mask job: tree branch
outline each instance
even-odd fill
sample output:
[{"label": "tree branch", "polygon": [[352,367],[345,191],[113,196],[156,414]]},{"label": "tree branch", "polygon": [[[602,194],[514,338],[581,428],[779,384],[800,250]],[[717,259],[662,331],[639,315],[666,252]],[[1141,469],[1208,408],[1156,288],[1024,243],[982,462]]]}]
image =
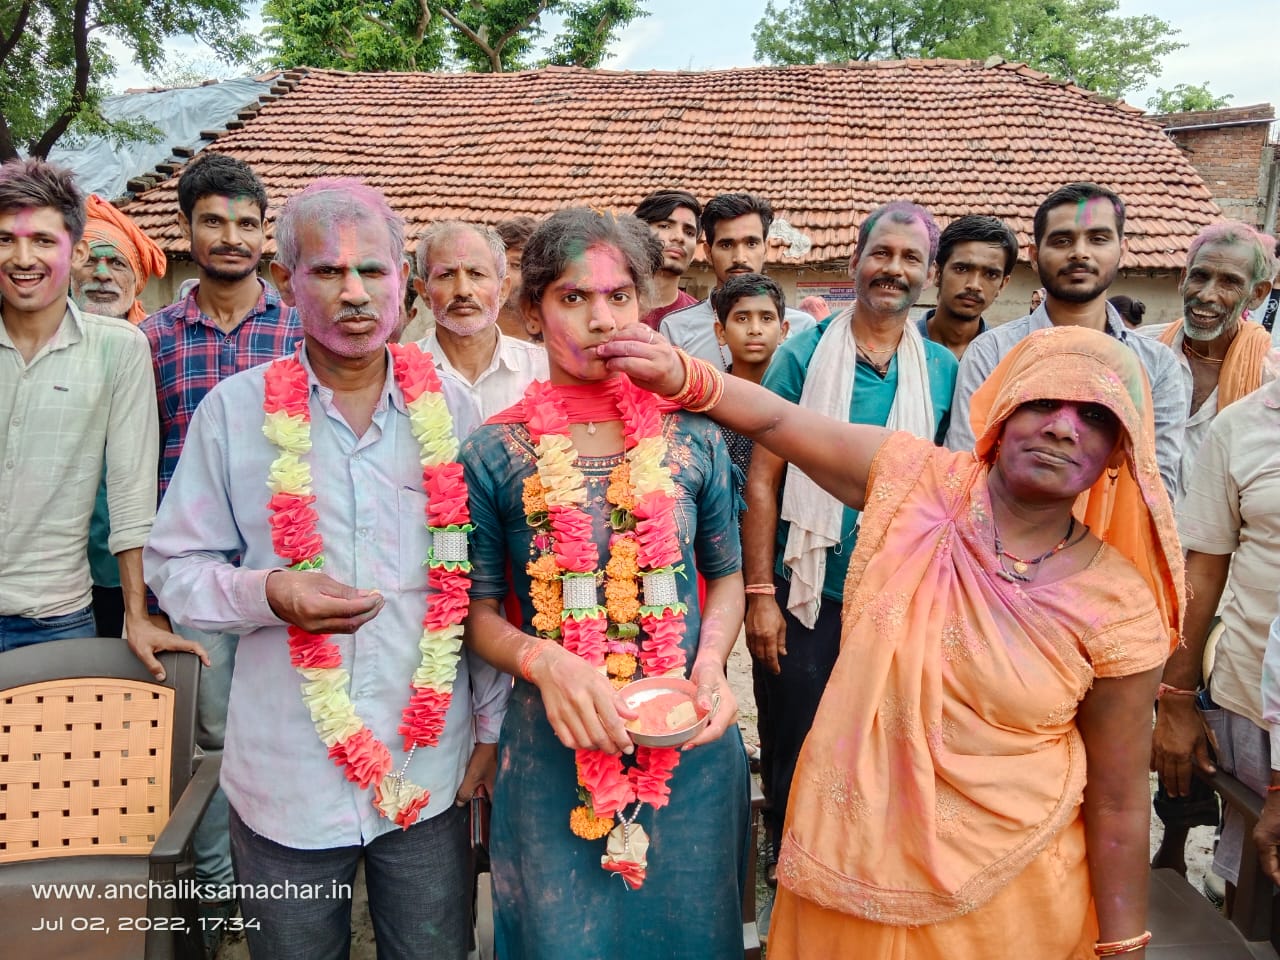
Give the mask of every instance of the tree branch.
[{"label": "tree branch", "polygon": [[489,61],[489,69],[494,73],[502,73],[502,60],[497,51],[487,44],[481,36],[456,17],[447,7],[440,7],[440,14],[469,40],[480,48]]},{"label": "tree branch", "polygon": [[4,115],[0,111],[0,162],[11,160],[19,158],[12,132]]},{"label": "tree branch", "polygon": [[541,13],[545,11],[547,4],[547,0],[539,0],[537,7],[533,13],[522,22],[514,26],[495,43],[494,49],[500,52],[511,39],[526,29],[540,17]]},{"label": "tree branch", "polygon": [[0,62],[3,62],[16,46],[24,31],[31,10],[32,0],[25,0],[14,25],[13,31],[7,38],[0,34]]},{"label": "tree branch", "polygon": [[67,106],[56,118],[40,139],[30,147],[30,154],[45,159],[52,147],[67,129],[78,114],[84,103],[89,85],[91,62],[89,43],[88,13],[90,0],[76,0],[74,10],[73,43],[76,63],[73,91]]}]

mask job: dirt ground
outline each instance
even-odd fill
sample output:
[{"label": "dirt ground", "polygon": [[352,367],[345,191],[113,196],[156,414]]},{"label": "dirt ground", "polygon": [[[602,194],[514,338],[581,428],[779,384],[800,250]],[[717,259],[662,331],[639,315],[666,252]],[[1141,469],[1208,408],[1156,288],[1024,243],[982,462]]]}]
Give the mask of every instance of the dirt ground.
[{"label": "dirt ground", "polygon": [[[750,658],[741,636],[730,656],[727,673],[739,705],[739,724],[744,740],[749,744],[757,744],[756,711],[752,690]],[[351,960],[376,960],[376,950],[361,872],[357,879],[353,909]],[[1204,827],[1193,829],[1187,847],[1188,880],[1196,889],[1202,889],[1203,878],[1212,860],[1213,828]],[[224,941],[217,954],[217,960],[249,960],[249,954],[242,936],[233,935]],[[762,869],[757,879],[757,914],[766,916],[770,908],[771,892],[764,886]],[[1159,844],[1162,832],[1160,822],[1153,815],[1151,831],[1151,851],[1155,851]]]}]

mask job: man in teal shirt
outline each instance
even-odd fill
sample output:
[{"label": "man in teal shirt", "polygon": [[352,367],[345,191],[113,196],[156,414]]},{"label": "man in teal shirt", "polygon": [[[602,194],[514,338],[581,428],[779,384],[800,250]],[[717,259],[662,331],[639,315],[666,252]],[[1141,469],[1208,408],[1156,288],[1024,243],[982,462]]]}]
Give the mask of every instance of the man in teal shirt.
[{"label": "man in teal shirt", "polygon": [[[795,763],[838,653],[844,579],[857,536],[858,514],[819,490],[807,477],[757,445],[746,485],[747,508],[742,532],[747,593],[746,632],[751,653],[762,749],[762,780],[768,803],[766,818],[775,860]],[[763,385],[792,402],[858,423],[906,429],[939,442],[945,434],[958,362],[947,348],[922,338],[907,316],[931,274],[940,234],[928,210],[897,200],[872,212],[862,224],[848,268],[857,293],[854,305],[785,342],[774,357]]]}]

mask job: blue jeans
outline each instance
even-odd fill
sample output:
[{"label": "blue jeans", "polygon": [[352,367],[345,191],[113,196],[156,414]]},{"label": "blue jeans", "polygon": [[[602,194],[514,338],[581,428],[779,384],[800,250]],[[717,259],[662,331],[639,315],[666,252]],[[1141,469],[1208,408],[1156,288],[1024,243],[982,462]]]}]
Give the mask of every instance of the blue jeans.
[{"label": "blue jeans", "polygon": [[72,638],[93,637],[97,633],[91,605],[75,612],[49,618],[30,618],[15,616],[0,616],[0,652],[48,641]]},{"label": "blue jeans", "polygon": [[[227,633],[208,633],[174,623],[174,631],[184,638],[202,643],[210,656],[211,666],[201,670],[197,708],[196,742],[205,755],[220,755],[223,748],[230,688],[238,637]],[[223,885],[232,883],[233,874],[228,836],[228,803],[220,786],[215,792],[193,838],[196,860],[197,879],[202,883]]]},{"label": "blue jeans", "polygon": [[466,807],[452,806],[445,812],[405,830],[394,829],[366,845],[309,850],[285,847],[255,833],[230,809],[230,835],[236,882],[279,894],[265,899],[241,899],[242,918],[257,929],[245,930],[251,957],[269,960],[343,960],[350,955],[352,890],[360,857],[365,859],[365,877],[379,960],[461,960],[466,956],[470,931],[470,888]]}]

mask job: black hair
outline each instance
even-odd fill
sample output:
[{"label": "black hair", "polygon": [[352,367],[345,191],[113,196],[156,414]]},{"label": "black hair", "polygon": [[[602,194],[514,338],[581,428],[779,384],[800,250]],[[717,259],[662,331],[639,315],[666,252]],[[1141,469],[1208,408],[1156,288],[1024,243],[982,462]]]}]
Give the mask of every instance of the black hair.
[{"label": "black hair", "polygon": [[693,213],[695,221],[695,231],[701,232],[703,209],[693,194],[684,190],[674,189],[654,192],[645,197],[635,208],[634,216],[647,223],[652,224],[667,220],[678,207],[685,207]]},{"label": "black hair", "polygon": [[708,244],[714,244],[716,226],[722,220],[729,220],[754,213],[760,217],[762,232],[762,239],[767,239],[774,216],[772,207],[766,199],[749,193],[720,194],[710,200],[702,210],[702,227]]},{"label": "black hair", "polygon": [[1043,238],[1048,215],[1051,210],[1064,205],[1082,204],[1096,198],[1105,198],[1110,202],[1115,213],[1117,233],[1119,237],[1124,238],[1125,205],[1118,195],[1106,188],[1090,182],[1076,182],[1059,188],[1049,195],[1036,210],[1033,222],[1033,235],[1035,244],[1039,246]]},{"label": "black hair", "polygon": [[82,239],[86,220],[85,198],[71,170],[37,158],[10,160],[0,165],[0,212],[9,212],[26,208],[52,208],[61,215],[73,246]]},{"label": "black hair", "polygon": [[766,275],[755,273],[734,275],[712,293],[712,305],[719,321],[724,324],[736,303],[743,298],[754,296],[767,296],[774,302],[780,322],[785,316],[785,299],[782,289],[776,281]]},{"label": "black hair", "polygon": [[177,187],[180,210],[189,221],[192,216],[195,205],[202,198],[213,195],[234,198],[250,198],[257,202],[261,218],[265,217],[268,201],[265,187],[249,165],[242,161],[225,155],[206,151],[187,164],[180,175]]},{"label": "black hair", "polygon": [[532,235],[538,225],[538,221],[531,216],[520,216],[501,221],[493,227],[507,248],[522,247]]},{"label": "black hair", "polygon": [[547,287],[563,274],[568,265],[594,247],[611,247],[620,254],[634,282],[642,308],[650,300],[653,273],[662,264],[662,246],[647,224],[632,215],[618,215],[586,207],[574,207],[559,211],[542,222],[526,243],[522,257],[520,299],[526,306],[540,303]]},{"label": "black hair", "polygon": [[1141,324],[1147,308],[1143,302],[1124,295],[1109,297],[1108,301],[1128,323],[1135,327]]},{"label": "black hair", "polygon": [[936,260],[939,270],[948,262],[955,247],[959,244],[969,242],[984,242],[1001,246],[1005,255],[1004,277],[1008,277],[1016,266],[1018,251],[1018,242],[1015,234],[1004,222],[994,216],[966,215],[953,220],[942,232],[939,238]]}]

